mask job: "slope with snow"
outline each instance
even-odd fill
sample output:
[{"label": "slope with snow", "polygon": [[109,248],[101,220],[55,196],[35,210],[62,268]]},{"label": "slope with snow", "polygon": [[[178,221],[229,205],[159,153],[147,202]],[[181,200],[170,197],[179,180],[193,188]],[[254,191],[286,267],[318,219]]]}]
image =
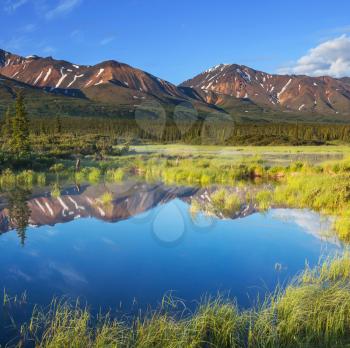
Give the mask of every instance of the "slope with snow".
[{"label": "slope with snow", "polygon": [[206,92],[210,92],[235,98],[248,99],[259,106],[282,111],[295,111],[305,113],[315,113],[329,115],[339,114],[350,115],[350,88],[349,79],[337,79],[330,77],[319,77],[276,75],[270,74],[252,69],[246,66],[221,64],[210,69],[181,84],[180,86],[189,87]]}]

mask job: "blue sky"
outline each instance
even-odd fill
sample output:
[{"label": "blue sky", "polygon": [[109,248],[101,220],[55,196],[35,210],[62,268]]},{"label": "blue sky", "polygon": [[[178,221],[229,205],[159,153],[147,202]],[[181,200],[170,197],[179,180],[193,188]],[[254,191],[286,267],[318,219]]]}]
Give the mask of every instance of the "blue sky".
[{"label": "blue sky", "polygon": [[291,0],[287,1],[273,0],[236,1],[232,0],[201,1],[181,0],[174,1],[154,0],[0,0],[0,16],[1,22],[0,47],[14,53],[25,55],[35,54],[68,60],[80,64],[95,64],[103,60],[114,59],[142,69],[174,83],[179,83],[214,65],[221,63],[233,63],[244,64],[270,73],[285,72],[317,74],[323,72],[337,76],[350,75],[350,1],[344,0],[323,1],[319,0]]}]

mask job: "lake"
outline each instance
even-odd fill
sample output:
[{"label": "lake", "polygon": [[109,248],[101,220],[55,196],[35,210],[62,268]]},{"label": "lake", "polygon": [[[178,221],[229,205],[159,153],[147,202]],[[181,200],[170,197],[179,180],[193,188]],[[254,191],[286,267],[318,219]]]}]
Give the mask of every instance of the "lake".
[{"label": "lake", "polygon": [[[47,190],[38,188],[24,194],[13,193],[1,199],[0,224],[0,287],[11,295],[26,293],[29,303],[48,305],[53,297],[66,297],[88,303],[94,311],[101,309],[126,313],[157,307],[165,293],[184,300],[189,308],[194,309],[198,300],[205,295],[215,296],[219,293],[237,300],[240,307],[246,308],[255,304],[258,293],[261,297],[274,290],[277,284],[285,284],[304,269],[306,263],[313,267],[321,258],[341,250],[341,245],[335,236],[330,232],[331,220],[309,210],[275,208],[263,213],[252,210],[244,210],[234,218],[221,218],[199,214],[193,217],[188,210],[192,197],[206,197],[208,190],[198,188],[166,186],[160,183],[150,184],[135,182],[127,182],[122,184],[104,184],[76,187],[72,185],[64,189],[60,197],[53,198]],[[30,211],[29,227],[12,231],[11,220],[11,204],[16,200],[25,200]],[[104,192],[110,192],[113,200],[103,205],[96,203]],[[12,214],[21,214],[21,204],[17,202],[16,209],[12,208]]]}]

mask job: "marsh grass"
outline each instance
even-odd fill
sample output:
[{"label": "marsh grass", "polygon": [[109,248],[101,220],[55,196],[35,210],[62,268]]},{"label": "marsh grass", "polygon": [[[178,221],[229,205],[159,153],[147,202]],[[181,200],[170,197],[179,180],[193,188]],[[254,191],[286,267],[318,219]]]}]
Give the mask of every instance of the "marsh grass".
[{"label": "marsh grass", "polygon": [[44,185],[46,182],[46,174],[39,172],[35,172],[31,170],[27,170],[16,173],[9,169],[5,169],[0,175],[0,188],[6,190],[4,189],[12,188],[16,186],[26,187],[29,188],[36,184],[39,185]]},{"label": "marsh grass", "polygon": [[331,175],[323,173],[317,174],[314,173],[309,175],[289,175],[285,183],[276,187],[274,198],[274,202],[279,205],[291,207],[312,209],[323,214],[332,215],[336,217],[334,227],[339,237],[345,241],[350,241],[350,217],[349,213],[350,205],[350,173],[343,173],[336,175]]},{"label": "marsh grass", "polygon": [[[88,307],[77,302],[54,300],[48,308],[35,307],[30,320],[21,327],[21,342],[25,339],[34,342],[36,347],[44,348],[71,347],[77,348],[96,347],[154,347],[158,348],[189,347],[207,348],[212,347],[225,348],[231,347],[244,348],[269,347],[273,348],[296,347],[347,347],[350,343],[350,254],[346,252],[342,255],[326,259],[313,269],[306,267],[305,271],[287,286],[284,290],[280,288],[250,309],[244,310],[240,309],[235,302],[219,295],[215,298],[205,297],[198,303],[197,309],[193,312],[186,308],[184,303],[169,296],[164,298],[158,310],[148,312],[134,318],[114,319],[111,313],[92,315]],[[11,307],[9,295],[5,293],[3,306]]]},{"label": "marsh grass", "polygon": [[106,192],[104,193],[100,196],[98,200],[99,200],[99,203],[100,201],[102,205],[107,205],[111,204],[113,200],[113,196],[111,192]]},{"label": "marsh grass", "polygon": [[[169,155],[157,154],[141,154],[111,158],[107,161],[96,162],[91,159],[83,159],[81,171],[75,172],[73,164],[68,162],[57,163],[51,167],[52,174],[46,173],[39,173],[29,170],[16,173],[6,168],[0,175],[0,188],[4,190],[18,185],[26,187],[56,183],[59,175],[61,181],[71,179],[78,183],[87,182],[95,184],[101,181],[119,182],[130,177],[141,178],[151,182],[163,182],[170,185],[188,185],[206,188],[213,185],[219,185],[232,186],[242,182],[248,183],[258,179],[260,183],[270,182],[277,185],[274,195],[263,188],[262,192],[252,195],[251,202],[256,203],[259,210],[266,211],[272,206],[276,206],[312,209],[323,214],[335,216],[334,228],[343,241],[350,242],[350,157],[343,160],[331,161],[320,164],[312,165],[306,162],[296,161],[286,166],[277,165],[270,167],[265,164],[259,156],[247,156],[237,159],[233,159],[229,156],[221,155],[192,153]],[[241,197],[238,198],[228,192],[223,199],[219,193],[208,211],[219,210],[225,216],[229,216],[239,209]]]},{"label": "marsh grass", "polygon": [[59,198],[61,195],[61,190],[59,184],[55,183],[52,187],[51,192],[51,196],[54,198]]},{"label": "marsh grass", "polygon": [[244,197],[240,196],[235,192],[226,188],[219,188],[214,191],[209,195],[205,197],[207,199],[201,200],[198,198],[192,198],[190,206],[189,211],[193,219],[201,212],[209,216],[215,216],[228,218],[232,217],[242,210],[241,209],[244,203]]},{"label": "marsh grass", "polygon": [[123,180],[126,176],[126,170],[122,168],[118,168],[116,169],[111,169],[107,170],[106,174],[107,180],[109,180],[115,182],[119,182],[123,181]]},{"label": "marsh grass", "polygon": [[100,181],[101,177],[102,174],[100,169],[98,168],[91,168],[88,173],[88,175],[87,177],[89,182],[94,183],[98,183]]},{"label": "marsh grass", "polygon": [[218,212],[223,214],[225,216],[231,216],[240,210],[242,204],[241,200],[238,195],[234,192],[228,192],[230,191],[224,189],[220,189],[213,194],[211,195],[211,199],[214,210]]},{"label": "marsh grass", "polygon": [[273,199],[273,193],[271,190],[263,189],[265,190],[258,191],[255,196],[255,200],[257,204],[260,211],[266,211],[271,207]]}]

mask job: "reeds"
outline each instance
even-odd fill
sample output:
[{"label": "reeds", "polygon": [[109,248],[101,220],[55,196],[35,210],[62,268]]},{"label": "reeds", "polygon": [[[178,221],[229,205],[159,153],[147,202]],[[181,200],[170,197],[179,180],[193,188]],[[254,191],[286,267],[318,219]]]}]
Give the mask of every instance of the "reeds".
[{"label": "reeds", "polygon": [[[278,289],[253,308],[246,310],[241,310],[234,301],[219,296],[215,298],[205,298],[199,303],[195,312],[190,312],[181,301],[176,301],[168,297],[164,298],[161,307],[157,310],[128,321],[113,319],[110,314],[93,316],[87,307],[80,304],[54,300],[48,310],[42,310],[36,307],[29,323],[23,326],[23,335],[35,341],[35,347],[46,348],[69,347],[77,348],[96,347],[143,347],[169,348],[178,347],[216,347],[220,348],[293,347],[345,347],[350,345],[350,256],[347,252],[332,259],[326,260],[313,269],[308,268],[284,290]],[[9,297],[5,292],[6,298],[4,306],[8,303]]]}]

